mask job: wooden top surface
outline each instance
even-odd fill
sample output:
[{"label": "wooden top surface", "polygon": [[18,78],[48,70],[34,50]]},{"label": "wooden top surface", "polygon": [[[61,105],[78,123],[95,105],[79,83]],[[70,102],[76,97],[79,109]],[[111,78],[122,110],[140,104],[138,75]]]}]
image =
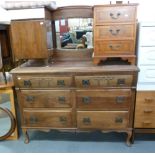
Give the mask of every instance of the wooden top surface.
[{"label": "wooden top surface", "polygon": [[48,64],[40,64],[33,62],[28,62],[12,70],[11,73],[47,73],[52,73],[69,72],[85,72],[89,73],[96,72],[109,72],[113,71],[126,72],[137,72],[138,70],[138,68],[136,66],[132,65],[101,65],[97,66],[92,63],[92,61],[67,61],[69,62],[63,61],[58,61]]}]

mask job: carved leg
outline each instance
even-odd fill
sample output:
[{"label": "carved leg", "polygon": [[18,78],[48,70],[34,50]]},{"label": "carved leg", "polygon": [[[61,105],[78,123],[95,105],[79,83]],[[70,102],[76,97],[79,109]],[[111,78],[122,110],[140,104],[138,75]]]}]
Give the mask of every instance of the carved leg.
[{"label": "carved leg", "polygon": [[128,61],[131,65],[135,65],[135,58],[129,58]]},{"label": "carved leg", "polygon": [[29,138],[28,134],[27,129],[22,129],[25,139],[24,143],[27,144],[29,143]]},{"label": "carved leg", "polygon": [[135,133],[133,129],[132,134],[131,141],[132,145],[134,143]]},{"label": "carved leg", "polygon": [[128,131],[127,134],[128,134],[127,138],[126,143],[128,146],[131,146],[131,143],[132,131]]}]

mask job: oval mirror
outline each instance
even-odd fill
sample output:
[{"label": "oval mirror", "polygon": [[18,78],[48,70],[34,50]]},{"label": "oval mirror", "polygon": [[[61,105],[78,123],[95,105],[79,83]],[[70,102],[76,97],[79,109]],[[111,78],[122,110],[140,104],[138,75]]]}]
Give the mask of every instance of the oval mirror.
[{"label": "oval mirror", "polygon": [[5,108],[6,109],[0,108],[0,140],[3,140],[7,138],[14,132],[15,128],[15,120],[13,115],[9,110]]}]

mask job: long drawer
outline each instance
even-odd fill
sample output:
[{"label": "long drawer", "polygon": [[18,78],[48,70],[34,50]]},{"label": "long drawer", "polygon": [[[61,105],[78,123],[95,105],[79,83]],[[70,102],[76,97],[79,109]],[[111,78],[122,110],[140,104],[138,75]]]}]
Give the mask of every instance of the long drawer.
[{"label": "long drawer", "polygon": [[73,126],[72,113],[70,110],[25,110],[23,111],[24,119],[24,125],[32,127],[45,127],[62,128],[69,128]]},{"label": "long drawer", "polygon": [[21,90],[23,91],[18,91],[18,96],[20,100],[20,105],[21,103],[24,108],[54,108],[61,107],[63,108],[68,107],[72,107],[71,97],[71,93],[70,90],[37,90]]},{"label": "long drawer", "polygon": [[110,54],[110,55],[113,54],[125,54],[129,55],[130,54],[134,54],[134,41],[132,40],[124,41],[126,40],[116,41],[103,41],[97,40],[99,41],[95,41],[95,45],[94,50],[96,54],[97,52],[97,55]]},{"label": "long drawer", "polygon": [[34,76],[36,75],[30,76],[32,75],[28,76],[24,76],[20,75],[22,76],[17,76],[15,80],[15,83],[18,87],[23,88],[50,88],[55,87],[53,88],[57,87],[61,88],[65,87],[69,87],[71,86],[73,81],[72,82],[72,77],[70,76],[66,77],[68,76],[46,76],[48,77],[44,76]]},{"label": "long drawer", "polygon": [[133,84],[133,75],[106,75],[104,76],[75,76],[75,79],[76,87],[91,88],[96,88],[113,87],[125,87],[132,86]]},{"label": "long drawer", "polygon": [[120,6],[114,5],[114,7],[109,5],[105,5],[107,6],[95,6],[94,9],[94,23],[97,25],[104,24],[110,22],[108,23],[126,22],[135,22],[136,20],[136,5],[134,6]]},{"label": "long drawer", "polygon": [[132,103],[132,95],[133,95],[130,89],[112,89],[108,89],[106,90],[77,90],[76,93],[76,98],[77,108],[81,110],[129,110],[130,106]]},{"label": "long drawer", "polygon": [[106,26],[96,26],[94,30],[95,33],[94,34],[95,40],[116,40],[121,39],[119,40],[123,39],[121,40],[128,39],[133,39],[135,36],[135,25],[108,25]]},{"label": "long drawer", "polygon": [[128,127],[129,116],[128,111],[78,111],[77,114],[77,127],[83,129],[124,129]]}]

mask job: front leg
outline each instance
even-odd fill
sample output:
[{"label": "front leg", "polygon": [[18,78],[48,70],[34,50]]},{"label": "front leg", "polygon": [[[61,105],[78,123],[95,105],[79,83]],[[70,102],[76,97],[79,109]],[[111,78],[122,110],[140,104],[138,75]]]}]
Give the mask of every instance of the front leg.
[{"label": "front leg", "polygon": [[29,138],[28,134],[27,129],[22,129],[25,139],[24,143],[27,144],[29,143]]},{"label": "front leg", "polygon": [[127,135],[128,133],[126,143],[128,146],[131,146],[131,143],[132,131],[127,131]]}]

